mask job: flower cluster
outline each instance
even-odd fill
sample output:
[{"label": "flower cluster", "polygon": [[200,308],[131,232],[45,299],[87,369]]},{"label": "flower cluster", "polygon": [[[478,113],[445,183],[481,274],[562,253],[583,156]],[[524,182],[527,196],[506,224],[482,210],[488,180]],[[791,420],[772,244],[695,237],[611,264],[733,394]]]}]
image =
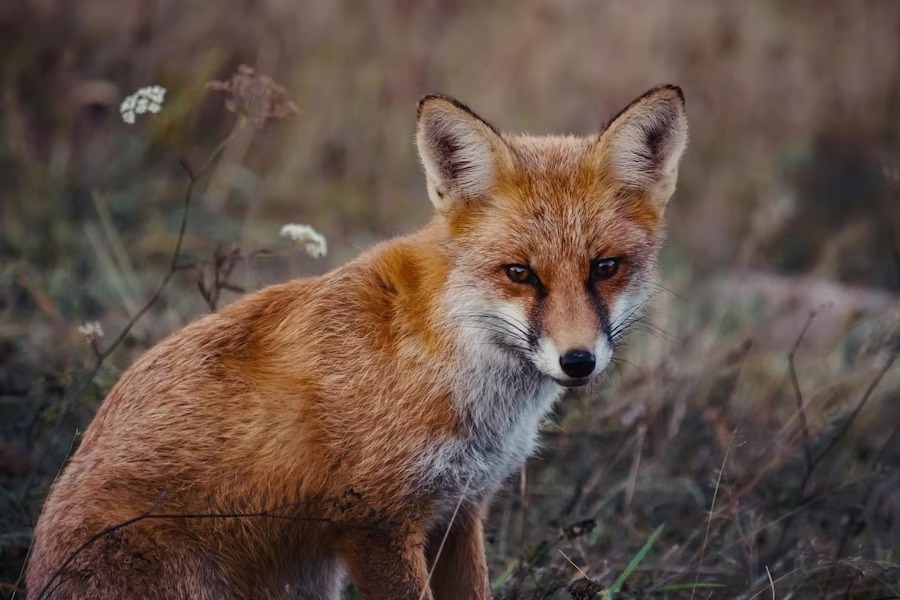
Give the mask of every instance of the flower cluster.
[{"label": "flower cluster", "polygon": [[327,254],[327,243],[326,238],[311,227],[307,225],[299,224],[287,224],[282,227],[280,234],[281,236],[290,238],[298,244],[302,244],[307,254],[314,258],[322,257]]},{"label": "flower cluster", "polygon": [[86,322],[78,327],[78,332],[89,341],[93,341],[104,336],[101,324],[97,321],[92,322]]},{"label": "flower cluster", "polygon": [[267,119],[280,119],[296,114],[299,110],[295,103],[288,99],[286,89],[269,77],[256,73],[254,69],[242,64],[228,81],[209,81],[206,85],[207,89],[227,94],[225,105],[229,111],[242,114],[257,127],[261,127]]},{"label": "flower cluster", "polygon": [[120,112],[124,122],[130,124],[134,124],[136,115],[147,113],[159,113],[165,100],[166,89],[158,85],[154,85],[140,88],[135,92],[124,99],[120,106]]}]

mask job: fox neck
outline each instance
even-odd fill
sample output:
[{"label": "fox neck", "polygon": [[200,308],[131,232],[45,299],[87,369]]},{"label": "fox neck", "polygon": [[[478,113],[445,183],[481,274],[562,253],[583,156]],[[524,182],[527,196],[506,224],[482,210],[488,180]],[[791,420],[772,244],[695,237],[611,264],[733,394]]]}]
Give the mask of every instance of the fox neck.
[{"label": "fox neck", "polygon": [[411,272],[418,273],[417,279],[408,289],[411,305],[426,309],[424,314],[413,313],[422,352],[440,352],[433,357],[445,372],[452,408],[458,419],[457,437],[432,454],[423,473],[457,489],[464,487],[473,493],[488,493],[495,488],[534,451],[540,423],[562,393],[562,387],[541,373],[528,361],[499,346],[473,316],[486,311],[486,300],[480,293],[484,285],[454,267],[454,258],[440,221],[428,226],[412,246],[419,251],[416,267]]},{"label": "fox neck", "polygon": [[[485,300],[480,297],[477,282],[466,280],[466,274],[453,272],[449,278],[444,299],[446,313],[453,324],[459,359],[458,377],[454,381],[454,407],[468,420],[467,424],[475,436],[498,443],[515,444],[523,441],[529,447],[521,449],[526,455],[531,452],[539,423],[562,393],[562,388],[538,370],[530,361],[498,345],[491,335],[473,316],[485,312]],[[508,439],[512,435],[518,439]]]}]

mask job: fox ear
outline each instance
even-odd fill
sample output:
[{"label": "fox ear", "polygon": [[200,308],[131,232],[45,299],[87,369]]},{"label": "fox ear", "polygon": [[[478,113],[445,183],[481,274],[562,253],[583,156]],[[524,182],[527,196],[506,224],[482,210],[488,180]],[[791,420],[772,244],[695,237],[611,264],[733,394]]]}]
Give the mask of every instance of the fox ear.
[{"label": "fox ear", "polygon": [[634,101],[613,119],[600,136],[598,149],[601,166],[611,171],[614,178],[624,187],[642,192],[654,200],[660,208],[664,207],[675,189],[679,161],[687,144],[688,129],[683,92],[679,87],[667,85],[652,89]]},{"label": "fox ear", "polygon": [[429,95],[422,98],[418,104],[417,137],[418,151],[425,170],[429,197],[438,210],[445,210],[460,202],[487,194],[496,179],[498,171],[510,158],[509,150],[497,130],[464,105],[449,97],[437,95]]}]

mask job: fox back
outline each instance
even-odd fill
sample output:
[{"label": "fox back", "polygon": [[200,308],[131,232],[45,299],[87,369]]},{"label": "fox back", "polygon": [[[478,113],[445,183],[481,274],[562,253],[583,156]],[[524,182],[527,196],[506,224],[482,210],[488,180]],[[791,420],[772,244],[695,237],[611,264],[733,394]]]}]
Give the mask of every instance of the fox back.
[{"label": "fox back", "polygon": [[648,92],[630,104],[599,133],[584,137],[537,137],[503,134],[462,104],[444,96],[427,96],[419,103],[417,143],[435,216],[420,232],[382,243],[328,274],[265,288],[197,321],[159,343],[128,369],[106,398],[67,467],[52,488],[37,527],[26,581],[31,598],[338,598],[346,572],[366,599],[490,598],[482,529],[492,495],[534,450],[541,422],[566,389],[590,384],[606,367],[650,296],[658,252],[664,238],[663,218],[688,133],[680,89],[665,85]]}]

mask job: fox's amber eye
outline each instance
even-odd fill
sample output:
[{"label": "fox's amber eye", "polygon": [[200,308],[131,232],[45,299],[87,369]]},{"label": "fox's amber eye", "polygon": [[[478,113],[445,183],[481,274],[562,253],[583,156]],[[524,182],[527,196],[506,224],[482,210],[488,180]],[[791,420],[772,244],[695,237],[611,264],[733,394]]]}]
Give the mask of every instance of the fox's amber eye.
[{"label": "fox's amber eye", "polygon": [[611,278],[617,274],[620,265],[621,259],[617,258],[607,258],[605,259],[597,259],[592,265],[591,276],[595,281],[606,280]]},{"label": "fox's amber eye", "polygon": [[540,282],[536,275],[528,267],[518,264],[514,264],[505,266],[506,274],[513,283],[532,285],[538,285]]}]

